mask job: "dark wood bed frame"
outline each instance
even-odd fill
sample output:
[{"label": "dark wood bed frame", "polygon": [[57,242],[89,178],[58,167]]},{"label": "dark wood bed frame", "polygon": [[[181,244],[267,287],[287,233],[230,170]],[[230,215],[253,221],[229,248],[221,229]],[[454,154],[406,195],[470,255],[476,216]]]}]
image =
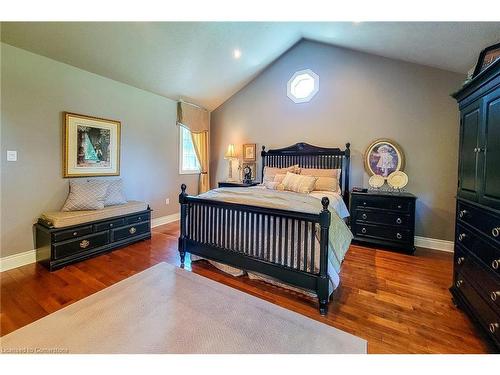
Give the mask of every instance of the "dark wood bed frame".
[{"label": "dark wood bed frame", "polygon": [[[327,271],[328,251],[328,238],[331,215],[328,209],[329,199],[325,196],[321,201],[323,208],[318,214],[306,213],[210,200],[186,195],[186,185],[182,184],[179,199],[181,214],[179,249],[181,263],[183,267],[186,252],[242,269],[266,275],[288,284],[314,292],[318,296],[320,313],[324,315],[328,312],[329,292],[329,280]],[[283,168],[297,164],[302,168],[342,169],[340,181],[344,201],[348,206],[349,186],[350,143],[346,143],[346,149],[317,147],[304,143],[298,143],[290,147],[266,151],[262,146],[262,176],[265,166]],[[320,251],[319,266],[314,264],[316,251]],[[315,240],[319,226],[319,249],[315,249]],[[294,261],[296,253],[298,259],[305,258],[303,264]],[[312,264],[306,264],[309,258]],[[290,247],[287,241],[290,237]]]}]

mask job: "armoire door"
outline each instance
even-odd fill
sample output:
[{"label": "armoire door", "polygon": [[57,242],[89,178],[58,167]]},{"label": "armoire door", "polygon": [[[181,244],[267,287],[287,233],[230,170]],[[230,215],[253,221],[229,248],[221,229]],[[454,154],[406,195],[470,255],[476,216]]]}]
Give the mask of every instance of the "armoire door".
[{"label": "armoire door", "polygon": [[481,169],[479,202],[493,208],[500,209],[500,88],[483,98],[483,124],[480,155],[480,171]]},{"label": "armoire door", "polygon": [[475,201],[478,201],[479,191],[479,168],[478,161],[480,138],[480,128],[481,114],[480,99],[466,107],[461,111],[460,132],[459,170],[458,195],[463,198]]}]

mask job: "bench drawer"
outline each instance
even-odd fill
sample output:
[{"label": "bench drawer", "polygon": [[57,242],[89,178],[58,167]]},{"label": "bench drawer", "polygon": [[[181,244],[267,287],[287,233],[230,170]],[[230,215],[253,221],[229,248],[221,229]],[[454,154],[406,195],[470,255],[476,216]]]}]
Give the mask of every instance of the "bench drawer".
[{"label": "bench drawer", "polygon": [[99,223],[94,225],[94,231],[97,232],[105,230],[107,230],[119,227],[125,225],[125,219],[121,218],[121,219],[106,221],[108,222]]},{"label": "bench drawer", "polygon": [[58,259],[73,255],[82,252],[91,250],[105,245],[109,243],[109,232],[105,231],[107,232],[102,232],[59,243],[53,245],[53,255],[54,259]]},{"label": "bench drawer", "polygon": [[151,220],[150,219],[150,214],[151,213],[147,212],[145,213],[144,213],[125,218],[125,223],[126,225],[131,224],[147,221]]},{"label": "bench drawer", "polygon": [[66,230],[59,231],[55,232],[52,234],[54,242],[58,242],[68,240],[68,239],[80,237],[85,235],[90,234],[93,232],[92,225],[87,225],[89,226],[82,226],[77,228]]},{"label": "bench drawer", "polygon": [[144,222],[142,223],[130,225],[126,227],[111,230],[112,236],[112,241],[119,241],[128,238],[141,235],[147,233],[149,233],[150,229],[150,222]]}]

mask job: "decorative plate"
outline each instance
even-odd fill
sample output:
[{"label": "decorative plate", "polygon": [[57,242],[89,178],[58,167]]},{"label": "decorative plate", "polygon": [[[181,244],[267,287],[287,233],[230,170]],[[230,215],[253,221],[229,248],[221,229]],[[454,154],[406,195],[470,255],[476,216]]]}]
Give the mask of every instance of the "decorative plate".
[{"label": "decorative plate", "polygon": [[403,188],[407,185],[408,181],[408,177],[405,172],[399,171],[397,171],[390,174],[387,179],[388,184],[393,188],[399,189]]},{"label": "decorative plate", "polygon": [[369,185],[373,188],[379,188],[383,186],[385,182],[385,180],[382,176],[378,175],[372,175],[369,179]]}]

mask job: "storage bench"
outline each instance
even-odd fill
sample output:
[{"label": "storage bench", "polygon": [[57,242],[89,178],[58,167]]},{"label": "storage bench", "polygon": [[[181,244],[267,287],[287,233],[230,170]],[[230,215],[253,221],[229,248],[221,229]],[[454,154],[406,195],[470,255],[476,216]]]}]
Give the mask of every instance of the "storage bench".
[{"label": "storage bench", "polygon": [[35,225],[36,239],[36,260],[52,271],[72,263],[145,239],[151,238],[151,209],[143,202],[129,202],[123,205],[107,207],[103,210],[71,212],[55,212],[43,214]]}]

